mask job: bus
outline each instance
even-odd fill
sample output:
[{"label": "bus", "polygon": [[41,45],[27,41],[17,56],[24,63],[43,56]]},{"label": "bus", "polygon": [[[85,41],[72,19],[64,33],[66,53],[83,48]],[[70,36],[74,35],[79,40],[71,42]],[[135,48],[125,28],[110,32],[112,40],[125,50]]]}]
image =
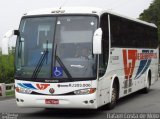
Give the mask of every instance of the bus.
[{"label": "bus", "polygon": [[[145,22],[140,20],[126,17],[119,14],[98,8],[80,7],[63,7],[61,8],[54,8],[34,11],[24,14],[21,20],[20,25],[18,30],[10,30],[5,36],[4,40],[8,39],[13,35],[17,35],[15,59],[15,93],[17,105],[20,107],[32,107],[53,108],[96,109],[100,107],[111,109],[113,109],[119,99],[139,90],[143,90],[143,92],[147,93],[154,82],[158,80],[158,62],[159,54],[158,45],[157,28],[154,24]],[[5,55],[5,52],[7,55],[7,50],[3,50]]]}]

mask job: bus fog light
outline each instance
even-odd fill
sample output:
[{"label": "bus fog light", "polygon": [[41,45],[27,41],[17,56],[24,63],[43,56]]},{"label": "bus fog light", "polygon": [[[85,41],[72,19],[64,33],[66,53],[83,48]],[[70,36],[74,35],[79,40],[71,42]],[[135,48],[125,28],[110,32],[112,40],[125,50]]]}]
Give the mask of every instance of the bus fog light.
[{"label": "bus fog light", "polygon": [[89,88],[91,89],[86,89],[78,90],[74,91],[74,94],[79,95],[91,94],[95,92],[96,90],[96,88]]},{"label": "bus fog light", "polygon": [[22,99],[20,99],[20,102],[24,102],[24,100]]},{"label": "bus fog light", "polygon": [[84,101],[85,104],[88,104],[88,101]]},{"label": "bus fog light", "polygon": [[17,99],[16,99],[18,103],[19,101],[18,97]]},{"label": "bus fog light", "polygon": [[95,100],[90,100],[90,104],[91,102],[93,105],[94,101]]}]

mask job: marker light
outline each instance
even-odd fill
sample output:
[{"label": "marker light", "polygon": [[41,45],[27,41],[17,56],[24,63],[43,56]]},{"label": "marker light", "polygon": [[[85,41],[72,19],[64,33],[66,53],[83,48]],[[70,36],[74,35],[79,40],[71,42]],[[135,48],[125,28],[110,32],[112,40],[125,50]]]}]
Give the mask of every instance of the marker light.
[{"label": "marker light", "polygon": [[50,12],[52,13],[65,13],[65,10],[54,10],[52,11]]},{"label": "marker light", "polygon": [[86,89],[78,90],[74,91],[74,94],[79,95],[80,95],[93,94],[96,90],[96,88],[89,88],[91,89]]}]

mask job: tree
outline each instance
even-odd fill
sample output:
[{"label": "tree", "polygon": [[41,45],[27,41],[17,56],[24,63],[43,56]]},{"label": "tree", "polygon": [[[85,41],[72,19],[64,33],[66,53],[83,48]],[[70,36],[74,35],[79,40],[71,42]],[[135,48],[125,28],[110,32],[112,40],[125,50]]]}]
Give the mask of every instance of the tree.
[{"label": "tree", "polygon": [[139,19],[152,23],[154,23],[158,28],[158,32],[159,40],[160,42],[160,0],[154,0],[153,3],[151,3],[150,7],[147,9],[143,11],[144,12],[140,14]]}]

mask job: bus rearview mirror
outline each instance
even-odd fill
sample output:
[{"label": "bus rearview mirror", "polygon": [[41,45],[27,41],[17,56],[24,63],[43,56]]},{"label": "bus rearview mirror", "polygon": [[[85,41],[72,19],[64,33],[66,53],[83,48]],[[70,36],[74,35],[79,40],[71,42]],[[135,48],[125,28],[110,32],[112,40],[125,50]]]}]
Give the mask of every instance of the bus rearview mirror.
[{"label": "bus rearview mirror", "polygon": [[10,30],[3,36],[2,43],[2,55],[8,55],[9,54],[8,49],[8,43],[10,38],[14,35],[20,36],[19,35],[19,31],[17,30]]},{"label": "bus rearview mirror", "polygon": [[103,29],[99,28],[94,32],[93,41],[93,54],[101,54],[102,52],[102,30]]},{"label": "bus rearview mirror", "polygon": [[20,32],[19,34],[19,30],[9,30],[4,36],[4,38],[10,38],[14,35],[15,35],[19,36]]}]

